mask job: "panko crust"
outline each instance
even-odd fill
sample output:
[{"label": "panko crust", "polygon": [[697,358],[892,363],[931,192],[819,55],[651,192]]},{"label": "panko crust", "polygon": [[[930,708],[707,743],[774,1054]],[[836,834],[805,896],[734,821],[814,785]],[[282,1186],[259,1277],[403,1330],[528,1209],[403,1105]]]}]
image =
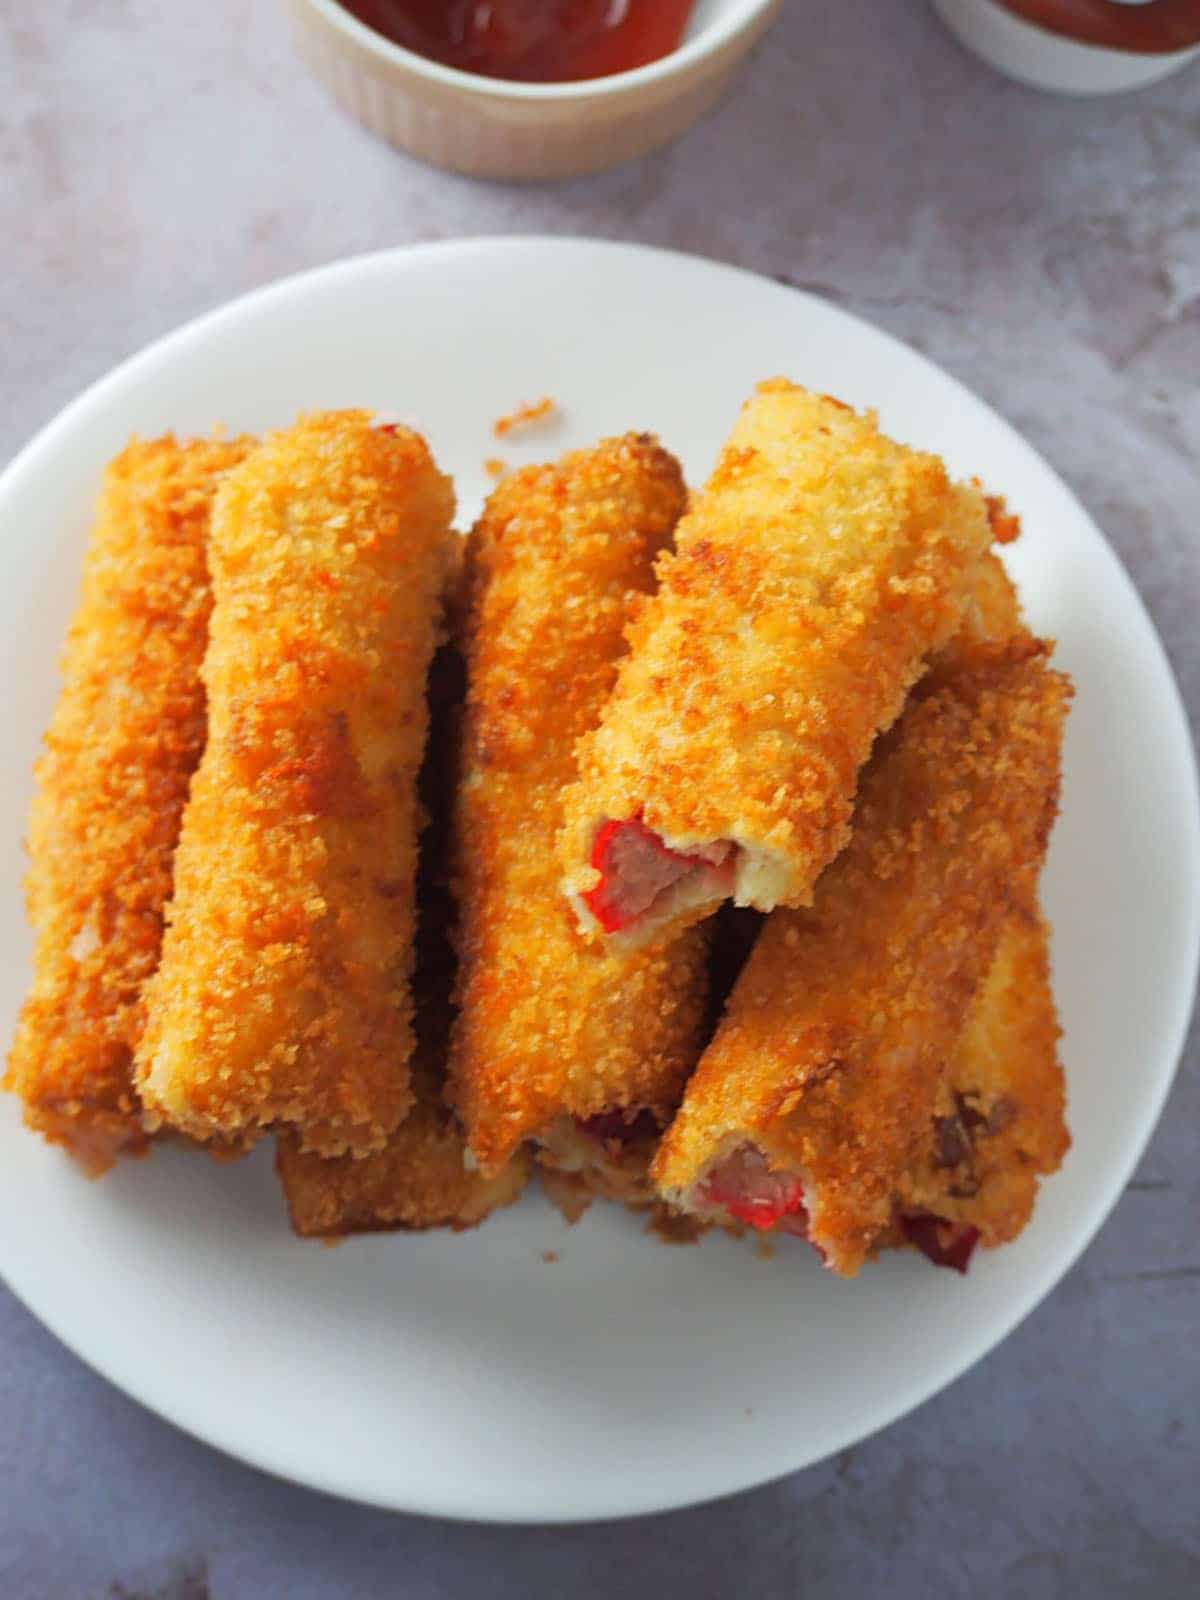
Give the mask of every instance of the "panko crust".
[{"label": "panko crust", "polygon": [[521,1150],[492,1178],[464,1165],[465,1144],[461,1128],[441,1097],[440,1073],[417,1057],[412,1065],[413,1108],[382,1150],[360,1158],[347,1155],[330,1160],[302,1150],[295,1134],[281,1134],[276,1145],[276,1168],[285,1193],[292,1227],[299,1236],[328,1239],[369,1232],[449,1229],[456,1232],[475,1227],[495,1210],[516,1202],[529,1178],[529,1154]]},{"label": "panko crust", "polygon": [[930,663],[930,669],[918,686],[923,693],[937,686],[940,672],[950,668],[959,658],[960,650],[982,641],[1000,642],[1014,637],[1021,629],[1021,611],[1016,590],[1001,559],[991,550],[983,558],[958,631]]},{"label": "panko crust", "polygon": [[688,1206],[693,1188],[715,1159],[743,1140],[759,1146],[772,1166],[803,1175],[810,1237],[840,1274],[854,1274],[889,1225],[898,1182],[917,1162],[936,1110],[943,1074],[1021,886],[1040,867],[1057,807],[1063,725],[1071,691],[1067,678],[1046,668],[1049,646],[1023,633],[1006,642],[963,645],[929,694],[916,697],[882,741],[862,781],[852,843],[822,878],[812,910],[770,916],[659,1152],[653,1174],[666,1199]]},{"label": "panko crust", "polygon": [[681,475],[675,460],[647,436],[629,435],[515,474],[497,487],[471,537],[468,557],[471,600],[466,636],[469,682],[456,826],[461,968],[449,1067],[451,1092],[482,1170],[492,1173],[519,1144],[562,1115],[585,1118],[616,1107],[647,1107],[665,1122],[696,1056],[704,998],[704,943],[698,932],[636,957],[600,950],[581,940],[559,892],[554,842],[564,786],[575,776],[574,743],[593,724],[614,680],[628,616],[653,585],[653,559],[668,541],[685,499]]},{"label": "panko crust", "polygon": [[210,547],[214,602],[204,673],[209,699],[209,740],[185,811],[176,863],[176,892],[137,1064],[146,1110],[193,1137],[252,1141],[271,1125],[291,1126],[303,1147],[327,1155],[381,1148],[410,1107],[411,999],[409,995],[418,822],[416,782],[426,736],[425,678],[438,627],[454,493],[421,439],[406,429],[372,427],[368,411],[315,413],[273,436],[221,485],[214,512]]},{"label": "panko crust", "polygon": [[1065,1082],[1058,1050],[1060,1031],[1051,985],[1049,930],[1037,904],[1036,887],[1031,881],[1022,891],[1005,926],[993,965],[974,1003],[951,1060],[940,1075],[938,1102],[920,1157],[897,1183],[898,1210],[903,1214],[928,1213],[946,1221],[976,1228],[983,1246],[998,1246],[1016,1238],[1031,1218],[1040,1178],[1057,1171],[1071,1144],[1065,1120]]},{"label": "panko crust", "polygon": [[29,816],[27,902],[36,937],[33,982],[18,1023],[4,1084],[22,1097],[26,1124],[67,1149],[91,1173],[103,1172],[120,1152],[139,1153],[147,1143],[133,1081],[133,1053],[144,1029],[143,984],[158,965],[165,905],[172,892],[174,854],[189,783],[205,742],[205,698],[200,673],[211,605],[206,552],[213,495],[222,475],[242,460],[255,441],[243,438],[182,441],[168,435],[150,441],[133,440],[106,470],[85,562],[81,598],[62,653],[62,690],[36,771],[36,793]]},{"label": "panko crust", "polygon": [[809,904],[817,875],[846,843],[858,774],[877,734],[894,720],[926,660],[956,630],[991,536],[983,497],[974,485],[951,483],[939,458],[896,445],[878,431],[875,419],[780,379],[761,384],[745,406],[707,485],[678,527],[674,548],[658,564],[659,590],[630,628],[630,652],[596,730],[579,744],[579,779],[566,798],[561,850],[567,894],[584,896],[598,881],[589,856],[601,821],[636,817],[681,851],[730,839],[771,859],[777,887],[766,900],[739,879],[737,900],[763,909]]},{"label": "panko crust", "polygon": [[[430,733],[418,790],[428,821],[419,848],[416,965],[413,980],[416,1044],[411,1064],[414,1106],[382,1150],[367,1155],[326,1158],[302,1151],[294,1134],[280,1134],[276,1148],[276,1167],[296,1234],[329,1239],[367,1232],[445,1228],[457,1231],[478,1225],[495,1209],[515,1202],[528,1180],[530,1161],[522,1150],[495,1177],[486,1177],[469,1163],[462,1128],[444,1100],[445,1068],[456,963],[452,940],[455,908],[445,879],[464,675],[458,647],[449,642],[436,653],[429,677]],[[447,582],[452,588],[459,575],[452,571]]]}]

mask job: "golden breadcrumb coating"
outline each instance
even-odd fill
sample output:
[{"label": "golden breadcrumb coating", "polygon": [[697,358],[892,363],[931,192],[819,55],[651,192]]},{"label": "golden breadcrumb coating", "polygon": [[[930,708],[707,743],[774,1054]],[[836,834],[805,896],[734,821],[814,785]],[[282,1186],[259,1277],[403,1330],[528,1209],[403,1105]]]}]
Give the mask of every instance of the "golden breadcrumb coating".
[{"label": "golden breadcrumb coating", "polygon": [[[645,1131],[604,1152],[618,1159],[597,1160],[593,1143],[588,1162],[580,1161],[582,1135],[560,1124],[550,1150],[540,1151],[543,1187],[569,1223],[578,1220],[596,1197],[619,1201],[632,1209],[652,1211],[649,1231],[671,1243],[694,1242],[710,1225],[676,1210],[655,1197],[648,1171],[661,1140]],[[725,901],[708,924],[707,1003],[701,1037],[705,1045],[713,1038],[727,1000],[764,924],[765,914]],[[1016,591],[999,559],[990,551],[985,556],[958,634],[935,658],[932,672],[921,680],[922,691],[962,641],[1010,638],[1021,625]],[[558,1166],[546,1167],[555,1157],[556,1143],[561,1150]]]},{"label": "golden breadcrumb coating", "polygon": [[548,420],[556,415],[558,409],[555,401],[551,397],[545,396],[535,402],[520,404],[511,412],[495,420],[493,424],[493,434],[498,440],[514,432]]},{"label": "golden breadcrumb coating", "polygon": [[575,776],[574,743],[594,722],[614,680],[633,603],[653,586],[653,558],[669,539],[685,497],[679,466],[653,439],[631,435],[510,476],[494,491],[470,541],[471,607],[466,639],[469,683],[456,828],[461,970],[449,1069],[451,1092],[482,1170],[493,1173],[519,1144],[562,1118],[586,1118],[618,1108],[647,1108],[661,1123],[670,1115],[695,1056],[704,1004],[703,937],[697,933],[637,957],[598,949],[581,940],[559,888],[554,845],[563,788]]},{"label": "golden breadcrumb coating", "polygon": [[1021,535],[1021,521],[1018,515],[1010,512],[1003,496],[985,495],[985,504],[994,542],[1004,545],[1014,542]]},{"label": "golden breadcrumb coating", "polygon": [[449,816],[454,787],[454,761],[464,680],[461,658],[452,644],[439,649],[430,672],[430,737],[420,785],[421,799],[430,819],[420,839],[416,957],[413,981],[416,1043],[411,1065],[414,1107],[382,1150],[362,1157],[325,1158],[301,1151],[295,1134],[280,1134],[275,1162],[296,1234],[327,1239],[364,1232],[448,1227],[457,1231],[477,1225],[492,1211],[517,1200],[529,1176],[528,1153],[520,1150],[496,1177],[487,1178],[468,1164],[464,1135],[443,1097],[452,990],[456,965],[451,938],[455,910],[445,882]]},{"label": "golden breadcrumb coating", "polygon": [[[543,1187],[568,1222],[575,1222],[597,1197],[622,1201],[632,1209],[651,1212],[649,1231],[671,1243],[695,1242],[711,1225],[656,1200],[647,1204],[646,1174],[631,1164],[627,1148],[620,1163],[597,1164],[595,1160],[575,1170],[545,1167],[546,1152],[541,1153]],[[722,904],[709,924],[708,1002],[702,1036],[706,1045],[712,1039],[729,996],[765,922],[765,915],[750,908],[739,908],[729,901]],[[1020,615],[1016,592],[1000,560],[990,551],[983,559],[977,581],[958,634],[935,658],[933,669],[918,685],[922,690],[933,681],[941,663],[950,661],[959,644],[974,640],[1009,638],[1019,630]],[[659,1140],[639,1137],[634,1146],[640,1164],[652,1159]]]},{"label": "golden breadcrumb coating", "polygon": [[[585,927],[597,926],[581,899],[601,881],[590,855],[603,822],[639,818],[671,848],[688,853],[722,840],[737,844],[735,900],[762,909],[809,904],[817,875],[846,843],[858,774],[877,734],[894,720],[926,660],[957,628],[991,535],[983,499],[976,486],[951,483],[939,458],[900,447],[879,433],[875,419],[779,379],[762,384],[746,404],[708,483],[678,527],[675,552],[659,560],[659,590],[630,630],[631,649],[596,730],[579,747],[580,779],[568,794],[561,846],[567,890]],[[720,888],[698,901],[652,911],[618,941],[653,936],[656,921],[695,918],[710,910]]]},{"label": "golden breadcrumb coating", "polygon": [[1000,641],[1011,638],[1021,629],[1021,613],[1016,590],[1001,560],[993,551],[988,551],[981,564],[959,630],[931,662],[930,671],[920,682],[922,692],[937,682],[938,671],[956,661],[959,649],[985,640]]},{"label": "golden breadcrumb coating", "polygon": [[412,1063],[413,1108],[382,1150],[358,1159],[349,1155],[329,1159],[301,1151],[295,1135],[279,1135],[275,1163],[286,1196],[292,1228],[299,1236],[330,1239],[370,1232],[448,1228],[457,1232],[477,1226],[494,1211],[517,1201],[529,1177],[529,1159],[521,1151],[491,1179],[464,1166],[465,1143],[456,1119],[441,1100],[440,1073],[430,1068],[419,1050]]},{"label": "golden breadcrumb coating", "polygon": [[139,1152],[146,1144],[132,1078],[133,1052],[143,1029],[142,985],[158,964],[165,904],[171,895],[173,858],[190,779],[205,744],[205,704],[200,672],[211,604],[206,555],[212,497],[221,475],[241,460],[254,441],[242,439],[178,442],[171,436],[132,442],[107,468],[84,568],[81,599],[62,657],[63,687],[37,768],[37,789],[29,821],[28,909],[37,936],[33,983],[20,1018],[5,1083],[23,1099],[26,1123],[71,1152],[91,1173],[105,1170],[119,1152]]},{"label": "golden breadcrumb coating", "polygon": [[[922,1215],[959,1228],[976,1230],[983,1246],[994,1246],[1014,1239],[1030,1219],[1040,1177],[1058,1169],[1070,1142],[1064,1119],[1066,1089],[1057,1050],[1059,1030],[1050,983],[1048,931],[1037,906],[1036,882],[1031,878],[1014,890],[1014,907],[1002,932],[994,962],[976,996],[948,1066],[940,1071],[936,1112],[913,1168],[898,1178],[894,1202],[895,1224],[878,1242],[906,1249],[913,1245],[899,1218]],[[995,554],[987,554],[961,630],[940,653],[916,690],[928,695],[960,658],[962,649],[981,639],[1006,640],[1020,631],[1020,613],[1015,589]],[[726,923],[726,963],[736,963],[742,940],[732,918],[753,919],[757,914],[723,906],[717,921]],[[1017,535],[1015,518],[1004,518],[1010,540]]]},{"label": "golden breadcrumb coating", "polygon": [[898,1208],[903,1214],[922,1213],[977,1230],[985,1247],[1012,1241],[1023,1230],[1032,1213],[1040,1177],[1058,1170],[1071,1142],[1065,1123],[1065,1084],[1057,1047],[1060,1032],[1050,982],[1048,929],[1037,906],[1035,886],[1020,895],[1005,927],[993,966],[974,1003],[965,1028],[940,1079],[937,1108],[919,1158],[897,1183]]},{"label": "golden breadcrumb coating", "polygon": [[813,909],[770,916],[657,1156],[653,1175],[667,1199],[705,1214],[702,1181],[718,1160],[746,1144],[763,1153],[772,1171],[800,1175],[811,1238],[836,1272],[853,1275],[889,1225],[899,1177],[913,1167],[936,1111],[941,1078],[1021,884],[1038,870],[1056,812],[1063,726],[1070,695],[1068,679],[1046,668],[1049,646],[1024,634],[1001,644],[981,642],[961,647],[930,693],[916,697],[879,747],[862,780],[852,843],[820,880]]},{"label": "golden breadcrumb coating", "polygon": [[149,988],[147,1030],[138,1053],[139,1084],[147,1110],[194,1137],[252,1141],[273,1124],[293,1126],[303,1147],[328,1155],[381,1148],[411,1105],[411,955],[418,818],[416,782],[426,736],[425,678],[437,631],[454,493],[419,437],[405,429],[372,427],[367,411],[309,415],[269,440],[223,482],[214,510],[210,554],[214,600],[204,672],[209,700],[209,738],[184,816],[176,862],[176,889],[158,973]]}]

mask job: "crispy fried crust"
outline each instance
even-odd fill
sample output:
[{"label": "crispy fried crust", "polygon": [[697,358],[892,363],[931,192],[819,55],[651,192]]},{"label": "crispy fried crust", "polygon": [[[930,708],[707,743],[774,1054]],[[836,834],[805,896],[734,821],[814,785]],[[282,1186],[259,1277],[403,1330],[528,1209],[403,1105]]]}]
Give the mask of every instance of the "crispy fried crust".
[{"label": "crispy fried crust", "polygon": [[931,663],[930,672],[921,681],[920,690],[932,689],[940,680],[940,673],[958,660],[960,649],[988,639],[997,642],[1012,638],[1021,629],[1021,613],[1016,590],[1001,560],[992,550],[983,557],[959,630]]},{"label": "crispy fried crust", "polygon": [[146,1109],[194,1137],[253,1140],[271,1124],[293,1126],[304,1148],[330,1155],[381,1148],[411,1104],[407,1065],[412,1049],[409,996],[417,825],[416,779],[426,735],[425,679],[436,630],[454,494],[420,438],[406,430],[374,429],[366,412],[316,414],[273,436],[221,485],[210,536],[214,603],[204,675],[209,697],[209,739],[184,818],[176,864],[176,893],[137,1064]]},{"label": "crispy fried crust", "polygon": [[107,469],[85,564],[81,599],[62,658],[63,687],[40,761],[29,827],[28,909],[37,937],[32,988],[20,1018],[5,1083],[23,1099],[27,1124],[66,1148],[91,1172],[103,1171],[120,1151],[139,1151],[146,1143],[132,1080],[132,1054],[143,1028],[142,985],[158,964],[165,904],[171,894],[173,858],[188,785],[205,743],[205,705],[200,673],[211,603],[206,554],[212,496],[222,474],[242,460],[253,440],[179,442],[170,436],[129,445]]},{"label": "crispy fried crust", "polygon": [[437,1074],[429,1075],[419,1059],[414,1061],[412,1078],[415,1102],[411,1112],[383,1150],[359,1159],[348,1156],[330,1159],[300,1151],[296,1137],[281,1134],[276,1149],[276,1167],[285,1192],[293,1231],[304,1237],[331,1239],[369,1232],[422,1231],[443,1227],[458,1232],[477,1226],[492,1212],[517,1201],[529,1177],[528,1156],[521,1152],[492,1179],[465,1168],[463,1136],[451,1112],[441,1103]]},{"label": "crispy fried crust", "polygon": [[561,847],[566,889],[586,926],[595,927],[579,899],[599,881],[589,857],[602,821],[636,816],[680,852],[727,839],[742,845],[735,898],[763,909],[810,904],[815,878],[846,841],[857,776],[877,734],[895,719],[928,654],[947,640],[958,624],[991,536],[983,499],[976,487],[951,483],[939,459],[898,446],[879,433],[874,419],[779,379],[761,385],[746,405],[707,486],[678,527],[675,552],[659,562],[659,590],[630,631],[631,649],[595,732],[580,742],[580,779],[567,796]]},{"label": "crispy fried crust", "polygon": [[665,1122],[695,1056],[704,1000],[702,935],[691,934],[651,953],[629,956],[591,948],[577,934],[559,890],[554,844],[563,787],[575,775],[573,744],[594,721],[613,683],[626,623],[635,600],[651,588],[653,556],[667,543],[684,501],[679,465],[649,437],[627,436],[514,475],[494,490],[470,544],[469,694],[463,741],[463,779],[457,806],[457,893],[463,908],[458,1022],[452,1038],[449,1082],[473,1151],[485,1173],[495,1171],[519,1144],[562,1116],[587,1117],[617,1107],[648,1107]]},{"label": "crispy fried crust", "polygon": [[889,1225],[898,1179],[916,1163],[937,1107],[940,1084],[975,993],[990,966],[1017,888],[1039,868],[1056,811],[1061,740],[1070,689],[1067,679],[1045,667],[1049,647],[1024,633],[1004,644],[963,644],[931,693],[917,697],[882,742],[862,781],[852,844],[821,879],[812,911],[776,913],[769,919],[660,1149],[653,1175],[667,1198],[690,1209],[702,1204],[695,1187],[715,1160],[743,1141],[758,1146],[774,1167],[803,1175],[810,1236],[838,1273],[853,1274]]},{"label": "crispy fried crust", "polygon": [[334,1238],[356,1233],[446,1227],[458,1231],[475,1226],[494,1210],[517,1200],[528,1178],[530,1162],[523,1150],[495,1177],[487,1178],[469,1166],[463,1132],[442,1097],[455,965],[451,936],[454,908],[445,881],[450,800],[454,791],[454,753],[463,686],[462,662],[453,646],[444,646],[435,658],[430,677],[431,733],[421,780],[421,798],[430,819],[420,840],[416,968],[413,980],[416,1043],[412,1064],[413,1108],[382,1151],[358,1158],[349,1155],[328,1159],[301,1151],[295,1134],[279,1135],[275,1162],[295,1233],[310,1237]]},{"label": "crispy fried crust", "polygon": [[922,1153],[897,1184],[898,1211],[905,1214],[924,1213],[977,1229],[985,1247],[1014,1240],[1030,1219],[1040,1178],[1058,1170],[1071,1142],[1065,1123],[1065,1084],[1057,1047],[1060,1032],[1051,988],[1048,929],[1037,907],[1035,886],[1028,884],[1006,923],[993,966],[973,1005],[966,1026],[941,1079],[936,1110]]}]

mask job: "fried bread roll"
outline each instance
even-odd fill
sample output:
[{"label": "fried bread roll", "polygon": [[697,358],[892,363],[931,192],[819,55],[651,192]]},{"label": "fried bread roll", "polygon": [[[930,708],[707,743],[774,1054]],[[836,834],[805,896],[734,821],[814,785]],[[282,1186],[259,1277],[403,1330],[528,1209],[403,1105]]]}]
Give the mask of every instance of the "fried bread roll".
[{"label": "fried bread roll", "polygon": [[[1059,1030],[1050,983],[1048,930],[1037,906],[1036,880],[1030,876],[1019,885],[990,970],[973,1003],[949,1063],[939,1067],[936,1111],[910,1169],[898,1176],[893,1203],[894,1224],[879,1244],[913,1245],[935,1262],[964,1272],[976,1245],[994,1246],[1016,1238],[1031,1216],[1039,1179],[1057,1169],[1070,1143],[1064,1117],[1066,1091],[1057,1049]],[[916,692],[927,695],[975,642],[1010,639],[1021,629],[1017,596],[1000,560],[988,553],[959,633],[940,653]]]},{"label": "fried bread roll", "polygon": [[189,783],[205,742],[205,699],[200,673],[211,605],[206,553],[213,493],[222,475],[242,460],[253,441],[241,439],[180,442],[170,436],[131,443],[107,468],[85,564],[80,605],[70,628],[62,661],[63,687],[37,768],[37,789],[29,822],[28,908],[37,937],[32,987],[19,1021],[5,1083],[23,1099],[26,1123],[65,1148],[91,1173],[104,1171],[119,1152],[139,1152],[146,1145],[140,1108],[133,1086],[133,1053],[143,1029],[142,987],[159,962],[164,907],[172,892],[173,859]]},{"label": "fried bread roll", "polygon": [[493,1211],[517,1200],[529,1176],[529,1155],[522,1149],[495,1177],[485,1178],[469,1160],[462,1131],[444,1100],[445,1065],[456,963],[451,940],[454,910],[445,879],[448,826],[454,788],[454,753],[463,686],[462,660],[451,644],[438,651],[430,676],[431,733],[420,789],[429,820],[420,841],[416,971],[413,979],[416,1045],[411,1065],[414,1107],[381,1151],[362,1157],[325,1158],[301,1151],[295,1134],[282,1133],[277,1140],[276,1165],[295,1233],[308,1237],[334,1238],[356,1233],[445,1227],[458,1231],[478,1225]]},{"label": "fried bread roll", "polygon": [[472,535],[469,552],[468,693],[456,827],[461,966],[449,1068],[451,1093],[482,1171],[495,1173],[523,1140],[538,1139],[544,1160],[623,1200],[646,1196],[646,1164],[658,1129],[670,1117],[695,1057],[704,1007],[704,936],[698,931],[648,953],[603,950],[580,938],[559,888],[554,844],[564,789],[575,775],[574,743],[593,724],[613,683],[630,613],[653,584],[653,559],[669,540],[685,498],[678,464],[651,438],[630,435],[511,476],[496,489]]},{"label": "fried bread roll", "polygon": [[380,1149],[411,1106],[411,973],[418,816],[416,786],[426,735],[425,681],[438,627],[454,494],[421,439],[406,429],[371,427],[369,412],[313,414],[273,436],[222,484],[213,516],[211,555],[214,602],[204,674],[209,700],[209,739],[185,812],[176,862],[176,891],[138,1059],[139,1085],[148,1111],[193,1137],[249,1144],[271,1125],[295,1128],[301,1147],[326,1155]]},{"label": "fried bread roll", "polygon": [[615,943],[642,944],[708,913],[724,897],[761,910],[810,904],[817,875],[846,843],[858,774],[877,735],[895,719],[928,657],[957,629],[991,536],[984,498],[975,486],[951,482],[940,459],[899,446],[879,433],[874,418],[780,380],[763,383],[746,404],[711,478],[676,531],[676,552],[659,563],[659,589],[631,631],[631,649],[597,727],[579,746],[580,779],[568,794],[561,846],[565,889],[585,931],[603,930]]},{"label": "fried bread roll", "polygon": [[1057,806],[1062,731],[1070,693],[1069,681],[1045,665],[1049,647],[1023,633],[1003,643],[970,640],[956,646],[880,745],[862,781],[852,843],[821,879],[812,910],[770,916],[655,1160],[654,1178],[672,1205],[703,1217],[804,1234],[838,1273],[853,1275],[891,1227],[898,1183],[919,1159],[937,1111],[945,1071],[1021,888],[1040,868]]},{"label": "fried bread roll", "polygon": [[913,1165],[898,1179],[891,1243],[914,1245],[936,1263],[964,1270],[977,1243],[991,1248],[1017,1238],[1031,1217],[1040,1179],[1058,1170],[1071,1142],[1065,1121],[1065,1084],[1057,1047],[1060,1031],[1050,983],[1049,934],[1031,881],[1019,895],[1004,928],[997,954],[939,1084],[935,1113]]},{"label": "fried bread roll", "polygon": [[457,1233],[477,1226],[493,1212],[516,1202],[529,1178],[529,1157],[522,1150],[491,1179],[464,1165],[465,1145],[460,1128],[442,1099],[442,1074],[418,1045],[411,1066],[414,1107],[383,1149],[363,1157],[324,1158],[301,1150],[294,1134],[279,1135],[275,1164],[283,1188],[293,1231],[302,1237],[332,1239],[373,1232],[422,1231],[445,1227]]}]

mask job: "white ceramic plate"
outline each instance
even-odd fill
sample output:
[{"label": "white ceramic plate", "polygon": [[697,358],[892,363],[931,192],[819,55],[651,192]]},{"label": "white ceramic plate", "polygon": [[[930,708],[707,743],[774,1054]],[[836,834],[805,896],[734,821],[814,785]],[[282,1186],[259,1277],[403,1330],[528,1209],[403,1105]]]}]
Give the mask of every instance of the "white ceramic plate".
[{"label": "white ceramic plate", "polygon": [[[372,1237],[329,1250],[290,1237],[266,1150],[232,1168],[166,1150],[92,1185],[21,1127],[9,1096],[0,1105],[0,1268],[18,1295],[79,1355],[142,1402],[205,1440],[268,1470],[368,1503],[459,1517],[547,1521],[605,1517],[674,1507],[752,1485],[815,1461],[884,1425],[953,1379],[1011,1329],[1064,1273],[1117,1199],[1158,1116],[1181,1045],[1197,968],[1200,847],[1195,769],[1177,692],[1152,626],[1120,565],[1072,495],[1012,429],[950,378],[887,337],[818,300],[711,263],[630,247],[567,241],[485,240],[394,252],[336,265],[252,295],[162,341],[95,386],[42,432],[0,481],[0,674],[6,686],[7,734],[0,825],[0,935],[6,955],[0,997],[6,1034],[22,993],[29,942],[19,906],[22,830],[33,758],[55,694],[55,653],[72,607],[97,475],[132,431],[267,428],[305,408],[363,404],[415,417],[458,482],[467,517],[485,492],[484,457],[531,459],[633,427],[657,430],[700,480],[752,382],[777,371],[881,412],[885,427],[1007,493],[1026,530],[1010,557],[1035,627],[1056,635],[1079,692],[1069,731],[1064,805],[1046,878],[1076,1141],[1062,1173],[1045,1186],[1035,1220],[1015,1247],[978,1257],[965,1281],[907,1254],[883,1261],[849,1285],[827,1275],[803,1245],[761,1261],[752,1246],[714,1237],[689,1250],[661,1247],[617,1209],[599,1208],[570,1232],[536,1195],[469,1236]],[[561,402],[561,423],[499,447],[489,434],[492,419],[545,393]]]}]

